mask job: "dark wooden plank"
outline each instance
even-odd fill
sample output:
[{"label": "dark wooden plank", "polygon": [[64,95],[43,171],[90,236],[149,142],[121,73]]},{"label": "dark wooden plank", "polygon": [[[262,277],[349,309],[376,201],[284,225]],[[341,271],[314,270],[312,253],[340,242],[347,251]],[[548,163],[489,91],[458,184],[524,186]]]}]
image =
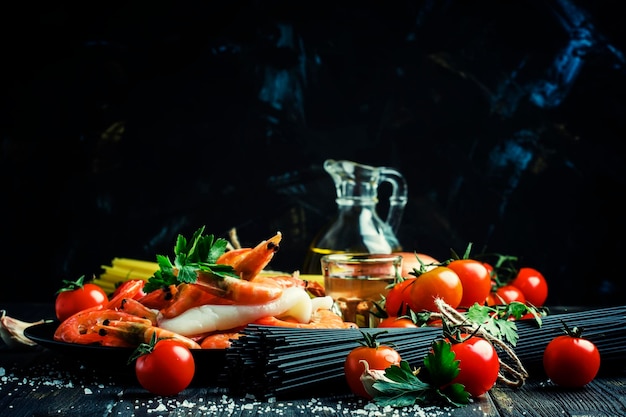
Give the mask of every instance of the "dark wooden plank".
[{"label": "dark wooden plank", "polygon": [[493,390],[490,394],[494,400],[501,414],[507,416],[522,415],[526,417],[565,416],[604,417],[626,416],[626,377],[605,377],[596,379],[586,386],[580,389],[568,389],[557,387],[548,381],[539,379],[529,382],[522,388],[513,390],[508,388],[501,388]]},{"label": "dark wooden plank", "polygon": [[190,415],[243,416],[262,414],[280,414],[287,417],[314,415],[321,416],[360,414],[387,416],[418,415],[445,415],[454,417],[547,416],[626,416],[626,376],[622,373],[597,379],[582,390],[568,390],[557,388],[541,379],[531,380],[523,387],[518,389],[497,386],[489,394],[462,408],[410,407],[398,410],[389,408],[385,409],[347,394],[309,397],[303,392],[301,398],[272,401],[260,401],[242,396],[231,395],[225,388],[210,386],[193,386],[176,396],[167,398],[155,396],[145,391],[130,376],[110,375],[84,367],[46,350],[31,354],[8,353],[0,356],[0,365],[4,371],[0,386],[0,408],[9,416],[34,416],[53,415],[62,417],[92,415],[128,417],[132,416],[141,417]]},{"label": "dark wooden plank", "polygon": [[267,400],[261,401],[243,396],[231,395],[224,387],[195,385],[175,396],[166,398],[153,395],[141,388],[130,375],[109,374],[83,366],[78,362],[45,349],[36,349],[30,354],[13,355],[16,360],[8,360],[8,356],[3,356],[0,361],[5,373],[0,389],[0,404],[0,409],[10,412],[9,416],[46,416],[51,415],[63,417],[85,416],[152,417],[156,415],[164,417],[185,415],[194,416],[210,415],[227,417],[238,416],[251,416],[261,414],[280,414],[286,417],[300,417],[309,415],[324,416],[363,414],[385,416],[408,415],[446,415],[454,417],[499,417],[495,404],[486,396],[463,408],[454,408],[429,406],[425,407],[408,407],[401,410],[380,407],[372,403],[348,394],[321,396],[311,396],[304,392],[290,399]]}]

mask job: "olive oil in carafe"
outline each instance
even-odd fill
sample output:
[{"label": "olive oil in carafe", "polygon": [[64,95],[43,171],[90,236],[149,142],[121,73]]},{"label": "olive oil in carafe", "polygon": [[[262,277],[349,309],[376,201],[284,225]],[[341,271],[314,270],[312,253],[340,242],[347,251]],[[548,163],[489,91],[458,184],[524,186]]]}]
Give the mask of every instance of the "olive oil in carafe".
[{"label": "olive oil in carafe", "polygon": [[[336,200],[338,211],[333,221],[316,236],[308,249],[301,272],[305,274],[321,274],[321,256],[334,253],[372,253],[387,254],[403,250],[395,234],[399,226],[407,199],[407,189],[404,177],[395,169],[384,167],[374,167],[344,160],[337,161],[329,159],[324,162],[324,168],[331,176],[335,184],[336,192]],[[378,199],[378,186],[383,183],[390,183],[392,190],[389,199],[389,208],[385,220],[381,219],[376,210]]]}]

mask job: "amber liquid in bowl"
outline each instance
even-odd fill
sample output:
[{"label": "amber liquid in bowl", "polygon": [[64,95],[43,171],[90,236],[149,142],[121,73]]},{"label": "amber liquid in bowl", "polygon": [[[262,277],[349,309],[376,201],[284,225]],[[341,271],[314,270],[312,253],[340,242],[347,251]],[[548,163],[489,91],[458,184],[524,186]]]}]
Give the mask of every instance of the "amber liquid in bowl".
[{"label": "amber liquid in bowl", "polygon": [[387,294],[389,290],[388,286],[393,283],[400,272],[402,267],[402,261],[401,257],[390,255],[365,254],[361,255],[341,254],[336,254],[323,257],[321,262],[324,278],[325,293],[334,299],[334,311],[342,317],[344,321],[356,323],[360,327],[376,327],[380,319],[371,313],[376,310],[373,303],[380,303]]}]

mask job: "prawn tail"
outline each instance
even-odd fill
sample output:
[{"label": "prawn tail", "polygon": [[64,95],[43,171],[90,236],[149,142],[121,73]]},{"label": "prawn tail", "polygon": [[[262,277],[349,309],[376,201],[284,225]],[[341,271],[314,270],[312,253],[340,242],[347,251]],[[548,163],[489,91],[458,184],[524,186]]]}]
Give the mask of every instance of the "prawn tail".
[{"label": "prawn tail", "polygon": [[232,341],[240,338],[242,334],[238,332],[222,332],[218,333],[211,334],[205,337],[200,343],[201,349],[224,349],[228,348],[232,346]]},{"label": "prawn tail", "polygon": [[198,270],[198,279],[197,284],[202,290],[214,295],[214,298],[205,304],[227,304],[229,300],[230,303],[243,304],[263,304],[277,299],[283,294],[283,289],[278,282],[267,280],[246,280],[233,277],[217,277],[210,273],[205,273]]},{"label": "prawn tail", "polygon": [[147,307],[138,301],[132,298],[122,299],[120,310],[138,317],[148,319],[153,324],[151,325],[156,325],[157,321],[158,310],[152,309]]},{"label": "prawn tail", "polygon": [[255,247],[251,249],[237,249],[233,251],[227,252],[218,259],[216,263],[223,263],[231,265],[237,274],[244,280],[250,280],[259,274],[269,263],[275,254],[280,248],[280,243],[282,239],[282,233],[278,232],[272,238],[262,241]]},{"label": "prawn tail", "polygon": [[120,307],[124,299],[129,298],[134,298],[143,288],[145,282],[141,280],[131,280],[128,285],[124,287],[124,291],[121,292],[110,299],[107,305],[105,305],[105,309],[116,309]]},{"label": "prawn tail", "polygon": [[142,343],[150,343],[152,337],[155,332],[158,339],[175,339],[190,349],[200,349],[200,345],[193,340],[180,334],[147,324],[123,321],[110,320],[110,322],[97,325],[96,327],[99,334],[108,336],[130,346],[137,346]]}]

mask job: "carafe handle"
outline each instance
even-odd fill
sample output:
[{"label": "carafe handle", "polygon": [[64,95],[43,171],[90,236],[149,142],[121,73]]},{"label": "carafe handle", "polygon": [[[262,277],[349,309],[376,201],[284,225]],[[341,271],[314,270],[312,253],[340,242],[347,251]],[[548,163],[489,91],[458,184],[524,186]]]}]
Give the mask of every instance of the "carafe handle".
[{"label": "carafe handle", "polygon": [[392,230],[396,233],[400,225],[405,207],[407,203],[407,186],[404,176],[394,169],[381,166],[379,183],[388,182],[391,184],[392,188],[389,200],[389,210],[386,218],[386,222]]}]

